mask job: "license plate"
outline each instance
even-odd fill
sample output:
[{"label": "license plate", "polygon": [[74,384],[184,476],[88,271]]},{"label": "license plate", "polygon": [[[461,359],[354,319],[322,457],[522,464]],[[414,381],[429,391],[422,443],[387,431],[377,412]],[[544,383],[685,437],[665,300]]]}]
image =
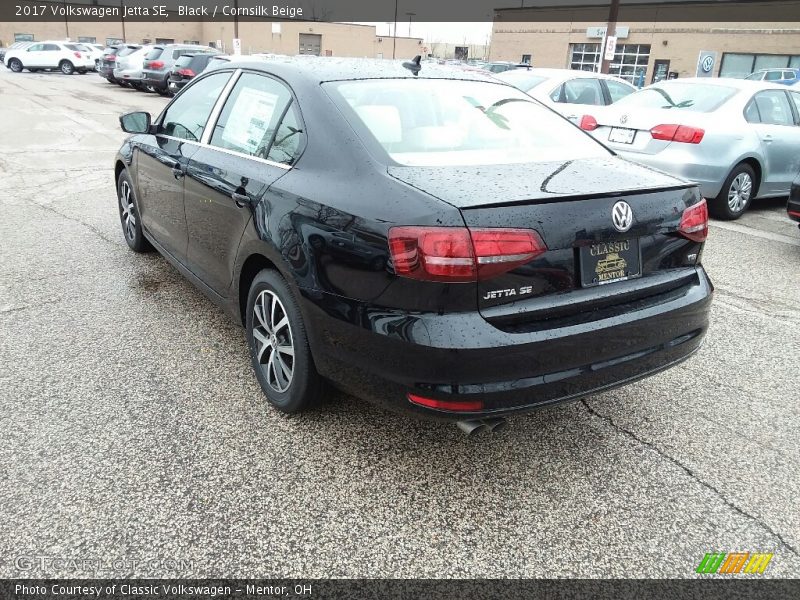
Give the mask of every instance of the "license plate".
[{"label": "license plate", "polygon": [[619,128],[611,128],[608,138],[609,142],[629,144],[633,143],[635,137],[636,131],[635,129]]},{"label": "license plate", "polygon": [[582,287],[589,287],[611,283],[635,278],[641,276],[641,264],[640,247],[638,237],[633,239],[595,243],[580,249],[580,264]]}]

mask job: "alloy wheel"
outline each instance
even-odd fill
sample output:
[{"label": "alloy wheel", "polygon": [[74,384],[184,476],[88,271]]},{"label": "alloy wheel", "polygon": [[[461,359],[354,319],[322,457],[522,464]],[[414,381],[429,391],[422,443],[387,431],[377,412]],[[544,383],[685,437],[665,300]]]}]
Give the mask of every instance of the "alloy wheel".
[{"label": "alloy wheel", "polygon": [[728,194],[728,206],[733,213],[739,213],[744,209],[749,201],[752,191],[753,181],[748,173],[739,173],[731,183]]},{"label": "alloy wheel", "polygon": [[136,220],[135,207],[133,202],[133,198],[130,186],[127,181],[123,181],[120,187],[120,195],[119,200],[120,202],[122,222],[126,237],[133,242],[136,234]]},{"label": "alloy wheel", "polygon": [[254,305],[254,316],[252,332],[256,347],[256,356],[266,377],[268,385],[277,392],[284,393],[291,385],[294,372],[294,364],[295,352],[291,327],[287,313],[284,306],[276,294],[269,290],[264,290],[259,294]]}]

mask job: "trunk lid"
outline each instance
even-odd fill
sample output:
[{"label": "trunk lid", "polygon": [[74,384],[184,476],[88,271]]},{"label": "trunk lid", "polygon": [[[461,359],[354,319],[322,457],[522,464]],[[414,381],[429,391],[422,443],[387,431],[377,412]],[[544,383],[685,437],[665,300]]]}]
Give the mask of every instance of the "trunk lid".
[{"label": "trunk lid", "polygon": [[[707,114],[678,109],[651,109],[637,108],[629,111],[616,107],[610,107],[603,111],[599,111],[595,116],[599,127],[590,133],[599,141],[613,150],[620,151],[653,155],[662,151],[674,142],[654,139],[649,131],[658,125],[670,124],[683,125],[702,128],[709,118]],[[636,130],[632,143],[611,141],[612,129],[621,129]]]}]

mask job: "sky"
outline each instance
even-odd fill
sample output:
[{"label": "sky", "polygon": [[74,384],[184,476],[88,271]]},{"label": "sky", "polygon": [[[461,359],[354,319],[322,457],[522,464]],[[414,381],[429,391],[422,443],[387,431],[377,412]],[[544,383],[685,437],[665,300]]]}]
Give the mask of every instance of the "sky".
[{"label": "sky", "polygon": [[[491,33],[492,27],[492,22],[456,22],[446,23],[438,22],[434,23],[414,22],[413,17],[410,26],[410,36],[408,17],[403,15],[403,20],[398,16],[397,31],[397,36],[422,37],[427,45],[433,42],[460,44],[486,44]],[[373,23],[363,23],[376,26],[377,35],[389,36],[393,33],[394,23]]]}]

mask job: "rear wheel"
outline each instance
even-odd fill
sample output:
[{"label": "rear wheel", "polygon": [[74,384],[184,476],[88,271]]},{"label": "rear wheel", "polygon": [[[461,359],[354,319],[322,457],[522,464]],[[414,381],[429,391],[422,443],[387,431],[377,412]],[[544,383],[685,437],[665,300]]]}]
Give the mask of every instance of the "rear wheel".
[{"label": "rear wheel", "polygon": [[156,92],[157,91],[159,95],[167,97],[169,96],[169,93],[167,89],[156,88]]},{"label": "rear wheel", "polygon": [[8,65],[9,69],[13,72],[18,73],[22,72],[23,66],[20,60],[15,58],[9,59]]},{"label": "rear wheel", "polygon": [[75,67],[69,60],[64,60],[59,63],[59,68],[62,73],[66,75],[72,75],[75,71]]},{"label": "rear wheel", "polygon": [[310,350],[300,309],[293,293],[283,278],[274,270],[264,269],[256,276],[250,288],[247,305],[246,330],[252,365],[263,392],[271,405],[284,413],[298,413],[320,402],[324,389],[324,384],[314,365]]},{"label": "rear wheel", "polygon": [[85,70],[80,70],[77,72],[81,75],[85,75],[87,71]]},{"label": "rear wheel", "polygon": [[120,219],[123,232],[126,241],[129,247],[134,251],[140,253],[152,251],[152,246],[145,238],[142,231],[142,227],[132,183],[127,171],[123,170],[120,174],[117,184]]},{"label": "rear wheel", "polygon": [[755,173],[752,167],[745,163],[741,163],[733,169],[724,183],[717,197],[708,204],[712,215],[720,219],[729,220],[737,219],[747,210],[756,191],[757,185]]},{"label": "rear wheel", "polygon": [[39,71],[39,69],[37,68],[30,68],[28,69],[30,73],[35,73]]}]

